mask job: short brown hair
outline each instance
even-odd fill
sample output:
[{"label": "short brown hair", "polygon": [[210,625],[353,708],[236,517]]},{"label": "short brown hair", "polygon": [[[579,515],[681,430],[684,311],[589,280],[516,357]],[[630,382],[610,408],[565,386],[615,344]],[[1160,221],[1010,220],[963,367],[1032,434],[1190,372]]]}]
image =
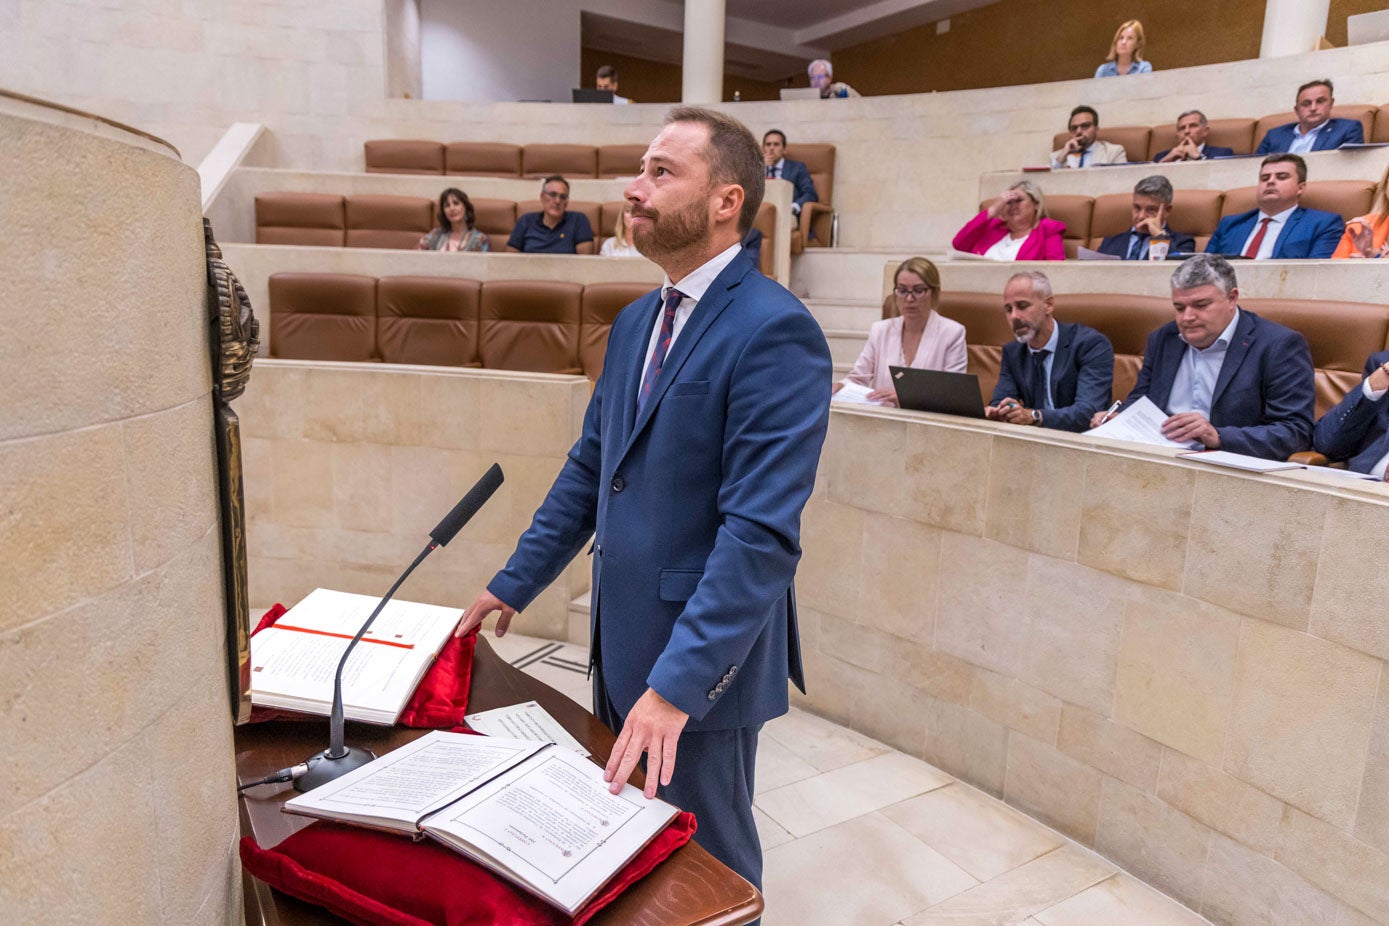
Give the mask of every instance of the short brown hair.
[{"label": "short brown hair", "polygon": [[1300,86],[1295,95],[1295,100],[1299,97],[1303,91],[1316,86],[1326,86],[1329,96],[1334,97],[1334,87],[1330,79],[1316,79],[1308,82]]},{"label": "short brown hair", "polygon": [[759,143],[749,129],[736,119],[715,110],[692,106],[680,106],[669,111],[664,120],[665,125],[680,122],[691,122],[703,125],[709,129],[710,137],[706,147],[706,162],[708,167],[710,184],[732,183],[742,187],[745,198],[739,217],[738,228],[740,235],[746,235],[753,225],[765,194],[765,167]]},{"label": "short brown hair", "polygon": [[1261,162],[1260,167],[1273,163],[1285,162],[1294,164],[1299,183],[1307,182],[1307,166],[1305,160],[1297,154],[1287,153],[1277,153],[1265,157]]}]

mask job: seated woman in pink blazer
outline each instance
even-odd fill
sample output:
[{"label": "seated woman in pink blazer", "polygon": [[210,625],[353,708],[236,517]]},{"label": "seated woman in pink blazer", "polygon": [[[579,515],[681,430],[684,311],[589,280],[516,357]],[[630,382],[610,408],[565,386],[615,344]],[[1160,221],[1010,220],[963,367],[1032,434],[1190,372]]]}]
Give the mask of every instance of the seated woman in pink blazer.
[{"label": "seated woman in pink blazer", "polygon": [[1041,190],[1032,182],[1024,180],[1014,184],[983,211],[970,220],[955,236],[952,243],[956,250],[977,254],[996,260],[1065,260],[1063,237],[1065,224],[1046,217],[1045,201]]},{"label": "seated woman in pink blazer", "polygon": [[870,388],[869,401],[883,405],[898,406],[889,366],[900,366],[961,373],[967,372],[967,353],[964,326],[937,313],[941,288],[939,271],[932,262],[922,257],[914,257],[902,262],[894,277],[893,300],[900,315],[873,323],[866,344],[850,373],[832,388],[836,394],[849,382]]}]

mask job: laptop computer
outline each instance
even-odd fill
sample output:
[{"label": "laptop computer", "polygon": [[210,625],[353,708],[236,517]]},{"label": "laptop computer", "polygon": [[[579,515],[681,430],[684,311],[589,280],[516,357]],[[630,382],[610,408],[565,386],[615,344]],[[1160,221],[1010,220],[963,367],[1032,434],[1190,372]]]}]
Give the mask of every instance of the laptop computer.
[{"label": "laptop computer", "polygon": [[974,375],[895,366],[889,366],[899,406],[904,409],[924,411],[983,419],[985,415],[978,377]]},{"label": "laptop computer", "polygon": [[614,99],[614,91],[589,88],[572,88],[572,103],[601,103],[612,104]]},{"label": "laptop computer", "polygon": [[780,99],[784,101],[789,100],[804,100],[811,99],[820,100],[820,89],[812,87],[804,88],[782,88],[779,92]]}]

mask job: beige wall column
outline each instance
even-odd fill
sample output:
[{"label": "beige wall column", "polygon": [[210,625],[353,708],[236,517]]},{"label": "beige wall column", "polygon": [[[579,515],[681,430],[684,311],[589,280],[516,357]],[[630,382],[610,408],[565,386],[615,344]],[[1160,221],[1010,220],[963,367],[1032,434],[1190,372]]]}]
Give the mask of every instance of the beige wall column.
[{"label": "beige wall column", "polygon": [[0,917],[11,923],[97,923],[232,924],[242,922],[231,720],[225,669],[220,535],[216,493],[204,252],[197,174],[163,143],[88,116],[0,95],[0,260],[0,529],[0,855]]},{"label": "beige wall column", "polygon": [[1267,0],[1260,52],[1260,58],[1266,58],[1305,53],[1314,50],[1318,41],[1326,32],[1329,10],[1329,0]]},{"label": "beige wall column", "polygon": [[722,102],[725,22],[725,0],[688,0],[684,5],[684,32],[682,102],[689,104],[708,104]]}]

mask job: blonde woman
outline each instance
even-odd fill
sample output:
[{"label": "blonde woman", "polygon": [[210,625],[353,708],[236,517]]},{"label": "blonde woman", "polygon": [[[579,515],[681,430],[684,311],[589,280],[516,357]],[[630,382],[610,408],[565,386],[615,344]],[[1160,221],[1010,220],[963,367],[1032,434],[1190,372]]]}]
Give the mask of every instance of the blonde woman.
[{"label": "blonde woman", "polygon": [[1344,234],[1332,258],[1382,258],[1389,252],[1389,167],[1387,167],[1380,180],[1369,214],[1349,220]]},{"label": "blonde woman", "polygon": [[632,240],[631,223],[631,206],[628,202],[619,214],[614,227],[614,235],[603,242],[600,251],[600,256],[641,256]]},{"label": "blonde woman", "polygon": [[1121,24],[1114,37],[1106,60],[1097,69],[1094,76],[1097,78],[1152,73],[1152,64],[1144,59],[1145,39],[1143,26],[1139,20],[1130,20]]},{"label": "blonde woman", "polygon": [[956,250],[980,255],[993,260],[1065,260],[1064,235],[1065,223],[1046,217],[1045,200],[1041,190],[1032,182],[1024,180],[1015,183],[984,210],[971,219],[954,237],[952,244]]},{"label": "blonde woman", "polygon": [[868,401],[896,407],[897,399],[889,367],[898,366],[961,373],[967,372],[966,332],[964,326],[938,314],[941,286],[938,268],[925,257],[913,257],[900,264],[894,277],[893,300],[900,315],[878,321],[871,327],[866,344],[852,369],[844,379],[833,386],[835,394],[851,382],[869,388]]}]

